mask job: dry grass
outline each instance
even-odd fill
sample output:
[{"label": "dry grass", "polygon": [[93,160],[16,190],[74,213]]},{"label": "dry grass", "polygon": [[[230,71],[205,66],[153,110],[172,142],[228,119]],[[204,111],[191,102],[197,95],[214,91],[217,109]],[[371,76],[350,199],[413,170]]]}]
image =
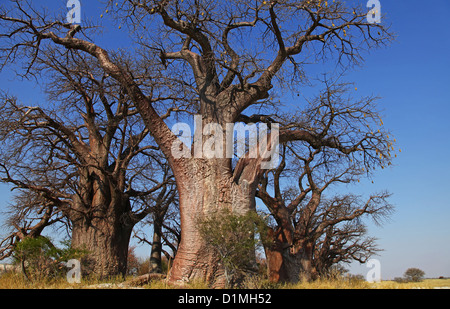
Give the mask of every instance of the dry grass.
[{"label": "dry grass", "polygon": [[[419,289],[450,288],[450,279],[426,279],[421,282],[400,283],[392,281],[383,281],[379,283],[369,283],[363,280],[349,279],[323,279],[308,283],[286,284],[274,284],[270,283],[266,280],[259,280],[255,278],[245,284],[245,288],[261,288],[290,289]],[[70,284],[63,278],[50,280],[30,281],[26,280],[20,273],[4,273],[0,275],[0,289],[96,289],[114,289],[125,288],[120,284],[124,281],[119,279],[110,281],[82,280],[81,284]],[[164,280],[156,280],[142,287],[148,289],[172,289],[176,288],[199,289],[208,289],[207,283],[199,281],[193,282],[183,286],[176,286],[170,285]]]},{"label": "dry grass", "polygon": [[311,282],[303,282],[295,284],[290,284],[286,285],[286,288],[293,289],[370,289],[371,287],[370,283],[362,280],[357,280],[335,279],[321,279]]},{"label": "dry grass", "polygon": [[71,284],[64,278],[58,278],[35,280],[28,280],[20,273],[11,272],[8,272],[0,274],[0,289],[74,289],[93,288],[106,287],[110,286],[113,287],[121,283],[123,280],[119,278],[107,281],[109,282],[90,279],[84,280],[80,283]]},{"label": "dry grass", "polygon": [[36,281],[32,281],[26,280],[22,274],[13,272],[7,272],[0,275],[0,289],[59,289],[72,288],[72,285],[62,278],[50,280],[50,279]]},{"label": "dry grass", "polygon": [[371,288],[380,289],[423,289],[446,288],[450,288],[450,279],[426,279],[420,282],[414,282],[400,283],[393,281],[383,281],[379,283],[375,283],[371,284]]},{"label": "dry grass", "polygon": [[416,282],[400,283],[393,281],[384,281],[377,283],[370,283],[365,281],[351,280],[342,280],[336,279],[334,280],[320,280],[309,283],[300,283],[293,285],[286,285],[285,289],[286,288],[299,289],[425,289],[446,288],[450,288],[450,279],[426,279],[420,282]]},{"label": "dry grass", "polygon": [[[82,279],[82,282],[78,284],[73,284],[69,283],[63,278],[28,281],[21,273],[7,272],[0,274],[0,289],[125,289],[130,287],[121,284],[125,281],[121,278],[117,278],[106,281],[91,279]],[[191,282],[181,287],[169,285],[166,280],[156,280],[152,281],[148,284],[143,286],[143,288],[150,289],[172,289],[176,288],[199,289],[207,289],[208,287],[206,283],[202,281],[197,281]]]}]

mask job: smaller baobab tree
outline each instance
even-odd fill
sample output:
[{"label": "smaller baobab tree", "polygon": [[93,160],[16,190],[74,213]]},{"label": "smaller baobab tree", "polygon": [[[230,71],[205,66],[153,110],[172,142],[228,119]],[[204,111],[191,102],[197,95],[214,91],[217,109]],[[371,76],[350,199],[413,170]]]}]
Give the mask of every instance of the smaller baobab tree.
[{"label": "smaller baobab tree", "polygon": [[[322,234],[316,241],[314,246],[313,261],[313,270],[314,274],[322,276],[328,276],[334,265],[356,261],[360,263],[366,263],[371,256],[375,255],[382,250],[377,247],[376,238],[368,236],[367,228],[361,218],[366,217],[379,218],[378,210],[364,213],[360,211],[364,208],[361,198],[350,194],[341,197],[336,196],[329,200],[325,199],[321,205],[317,215],[317,222],[323,225],[328,224],[324,230],[321,230]],[[346,218],[346,220],[337,222],[335,218]],[[356,213],[358,215],[353,219],[351,219]]]},{"label": "smaller baobab tree", "polygon": [[[336,82],[324,81],[325,89],[319,96],[308,102],[308,107],[298,115],[285,117],[279,121],[287,126],[299,126],[325,139],[330,139],[341,145],[356,145],[345,152],[330,148],[291,142],[283,146],[281,153],[281,163],[276,169],[266,172],[263,181],[259,184],[256,196],[263,201],[275,222],[268,235],[272,240],[272,245],[265,248],[271,281],[297,281],[301,275],[302,280],[310,280],[315,277],[314,262],[315,245],[330,228],[341,222],[354,220],[365,214],[382,217],[389,214],[392,207],[387,201],[389,194],[384,192],[370,196],[366,202],[362,202],[352,195],[336,197],[331,201],[353,201],[353,203],[342,204],[338,207],[327,208],[324,202],[324,193],[337,184],[342,183],[347,184],[356,183],[365,175],[369,175],[374,168],[390,165],[392,144],[388,133],[383,131],[383,124],[375,105],[376,98],[368,97],[354,101],[348,94],[351,85]],[[298,183],[296,187],[285,183]],[[269,188],[273,186],[273,195]]]},{"label": "smaller baobab tree", "polygon": [[1,93],[0,109],[4,117],[0,122],[0,180],[41,199],[46,210],[43,216],[48,212],[56,212],[66,218],[71,230],[71,243],[73,247],[88,250],[93,274],[103,277],[125,274],[127,262],[128,246],[133,227],[151,211],[142,202],[142,197],[160,190],[169,180],[163,179],[160,167],[153,159],[160,151],[148,133],[126,91],[105,73],[97,63],[88,57],[82,57],[76,52],[71,52],[61,48],[49,48],[40,52],[34,60],[42,75],[47,77],[45,87],[48,101],[37,106],[29,106],[19,103],[16,98],[6,93]]},{"label": "smaller baobab tree", "polygon": [[[165,183],[161,190],[155,193],[144,196],[141,199],[142,204],[149,209],[149,215],[140,223],[140,227],[135,231],[134,235],[140,242],[149,244],[151,247],[150,258],[149,273],[162,273],[162,254],[164,254],[169,261],[173,260],[176,254],[180,235],[179,226],[179,218],[178,199],[175,181],[169,168],[162,157],[158,161],[161,165],[161,169],[163,172],[163,180]],[[147,239],[145,230],[152,225],[152,236],[151,240]],[[164,247],[169,247],[171,252],[167,251]]]}]

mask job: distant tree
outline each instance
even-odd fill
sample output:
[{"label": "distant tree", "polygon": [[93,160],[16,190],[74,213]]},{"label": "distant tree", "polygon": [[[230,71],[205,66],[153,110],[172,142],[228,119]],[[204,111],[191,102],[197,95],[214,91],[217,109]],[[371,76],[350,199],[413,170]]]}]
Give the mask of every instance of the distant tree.
[{"label": "distant tree", "polygon": [[127,275],[135,275],[138,273],[141,264],[137,256],[135,251],[136,247],[134,246],[130,246],[128,250],[127,267]]},{"label": "distant tree", "polygon": [[419,282],[423,280],[425,273],[423,270],[416,268],[409,268],[405,271],[404,276],[405,280],[409,281],[410,282]]},{"label": "distant tree", "polygon": [[393,281],[397,283],[404,283],[408,281],[403,277],[394,277]]},{"label": "distant tree", "polygon": [[[140,242],[149,244],[151,247],[150,258],[149,273],[160,273],[163,271],[162,262],[162,253],[169,260],[173,260],[176,254],[178,245],[180,241],[179,220],[179,214],[177,192],[174,180],[157,193],[146,196],[142,198],[142,203],[151,209],[148,217],[140,223],[140,227],[134,233],[134,237],[140,240]],[[152,231],[153,235],[151,240],[147,239],[145,231],[148,226],[152,226]],[[164,170],[164,180],[170,171],[165,165]]]}]

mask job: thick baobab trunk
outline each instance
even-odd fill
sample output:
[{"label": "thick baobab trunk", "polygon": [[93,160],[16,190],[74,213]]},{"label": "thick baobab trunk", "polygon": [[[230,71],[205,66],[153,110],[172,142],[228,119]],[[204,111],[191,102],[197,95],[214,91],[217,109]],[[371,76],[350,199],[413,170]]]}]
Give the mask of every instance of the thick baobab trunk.
[{"label": "thick baobab trunk", "polygon": [[[278,139],[271,136],[269,146],[261,147],[259,155],[254,157],[248,156],[241,157],[233,171],[230,158],[192,158],[173,161],[172,166],[176,180],[179,194],[181,227],[181,240],[169,278],[169,282],[186,282],[196,279],[204,280],[214,287],[224,287],[226,283],[224,268],[216,251],[203,240],[199,228],[199,220],[203,219],[224,209],[231,210],[234,214],[243,215],[255,209],[255,200],[256,190],[262,171],[262,162],[267,159],[269,154],[275,150]],[[256,256],[254,250],[247,252],[251,258],[249,269],[256,265]],[[226,126],[222,124],[223,134],[223,145],[227,145],[225,130]],[[209,137],[203,137],[203,142]],[[250,151],[256,151],[255,147]]]},{"label": "thick baobab trunk", "polygon": [[72,239],[72,247],[87,250],[87,255],[85,259],[86,264],[83,270],[83,275],[93,275],[100,278],[106,278],[120,275],[124,276],[127,269],[127,261],[128,247],[132,229],[131,227],[125,225],[117,219],[105,218],[99,218],[91,221],[81,220],[77,222],[73,222]]},{"label": "thick baobab trunk", "polygon": [[315,278],[315,272],[313,267],[311,258],[308,251],[303,251],[295,252],[289,249],[275,248],[266,248],[265,251],[267,259],[269,280],[272,282],[281,283],[309,282]]},{"label": "thick baobab trunk", "polygon": [[300,247],[297,254],[297,259],[300,266],[299,273],[299,280],[302,282],[309,282],[315,279],[316,275],[313,265],[313,253],[314,247],[313,243],[305,242]]},{"label": "thick baobab trunk", "polygon": [[230,186],[214,172],[213,167],[202,159],[193,159],[191,164],[192,168],[188,172],[188,177],[190,180],[181,182],[177,180],[177,184],[179,192],[181,229],[181,242],[179,245],[170,274],[169,280],[174,283],[185,283],[194,280],[204,280],[214,286],[220,287],[225,285],[224,268],[219,265],[219,257],[213,248],[210,247],[201,237],[198,224],[200,220],[209,214],[215,212],[222,207],[225,207],[224,203],[219,203],[221,191],[226,190],[224,186]]},{"label": "thick baobab trunk", "polygon": [[270,249],[265,249],[268,266],[268,273],[270,282],[283,283],[295,283],[299,281],[301,266],[301,264],[296,254],[292,254],[289,249],[274,248]]},{"label": "thick baobab trunk", "polygon": [[264,247],[266,257],[267,261],[268,273],[269,280],[276,283],[281,282],[287,282],[289,272],[283,256],[283,252],[285,249],[285,247],[289,247],[289,245],[285,240],[284,242],[279,232],[275,232],[273,229],[269,229],[267,236],[267,243]]},{"label": "thick baobab trunk", "polygon": [[104,278],[118,276],[126,274],[129,242],[134,224],[133,218],[129,217],[129,212],[131,208],[129,199],[126,197],[109,182],[107,177],[93,170],[86,171],[82,170],[79,190],[80,194],[75,195],[72,210],[67,214],[73,225],[71,243],[73,248],[82,249],[87,250],[87,255],[85,258],[86,263],[84,268],[83,275],[91,275],[100,278]]},{"label": "thick baobab trunk", "polygon": [[272,198],[263,192],[259,192],[259,197],[268,205],[277,223],[277,229],[269,229],[268,237],[271,241],[271,245],[266,245],[265,250],[268,261],[268,269],[269,277],[272,282],[287,282],[310,281],[316,278],[316,272],[313,265],[313,256],[315,240],[310,236],[305,236],[313,234],[309,230],[312,215],[319,204],[321,191],[314,191],[311,199],[302,211],[302,216],[295,226],[292,221],[292,214],[285,205],[278,204],[278,200]]},{"label": "thick baobab trunk", "polygon": [[295,248],[292,244],[292,234],[291,229],[284,229],[278,228],[274,231],[273,229],[269,229],[267,237],[270,243],[265,245],[265,251],[268,267],[268,275],[271,282],[281,283],[292,282],[297,282],[299,279],[300,267],[297,255],[295,251]]},{"label": "thick baobab trunk", "polygon": [[312,262],[312,253],[313,247],[312,243],[292,240],[290,231],[278,228],[277,231],[269,230],[268,237],[271,241],[271,244],[264,247],[268,266],[268,274],[270,282],[283,283],[296,283],[300,281],[310,281],[315,278],[315,273]]},{"label": "thick baobab trunk", "polygon": [[213,287],[220,288],[225,287],[226,281],[224,268],[216,251],[202,239],[199,229],[199,221],[221,209],[230,209],[237,214],[243,214],[250,209],[254,208],[254,197],[246,181],[240,182],[235,182],[230,172],[229,159],[190,159],[191,167],[187,175],[188,182],[177,179],[180,203],[181,233],[181,241],[169,277],[171,283],[182,283],[194,280],[203,280]]}]

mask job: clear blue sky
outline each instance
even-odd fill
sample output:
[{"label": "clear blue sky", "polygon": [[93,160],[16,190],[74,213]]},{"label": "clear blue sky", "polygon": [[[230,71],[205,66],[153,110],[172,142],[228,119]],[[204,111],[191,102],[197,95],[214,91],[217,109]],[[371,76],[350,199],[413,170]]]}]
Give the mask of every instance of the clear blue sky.
[{"label": "clear blue sky", "polygon": [[[378,238],[378,244],[384,251],[377,257],[381,263],[381,273],[383,280],[402,275],[408,267],[418,267],[425,271],[427,277],[446,276],[450,277],[450,202],[448,196],[450,189],[450,37],[450,1],[446,0],[418,1],[381,0],[382,12],[387,15],[381,22],[393,24],[391,29],[398,35],[396,40],[390,47],[375,50],[367,55],[365,65],[348,74],[347,79],[355,82],[361,95],[376,94],[383,98],[379,103],[384,112],[384,126],[391,130],[397,140],[397,147],[402,149],[392,167],[376,172],[373,185],[370,181],[364,182],[355,190],[362,194],[387,189],[393,193],[392,202],[397,208],[390,221],[381,227],[370,225],[369,234]],[[17,93],[22,100],[29,100],[29,104],[37,103],[36,89],[30,84],[20,85],[8,82],[11,75],[1,72],[0,77],[1,88],[9,88],[11,93]],[[100,15],[102,6],[95,1],[82,1],[83,15],[95,17]],[[10,196],[8,189],[0,185],[0,210],[3,210]],[[66,0],[47,0],[39,2],[55,6],[55,9],[64,9]],[[351,272],[365,275],[369,269],[364,266],[352,265]],[[149,248],[145,247],[139,250],[140,255],[148,255]],[[114,40],[119,43],[122,38],[115,33]],[[106,30],[104,38],[111,37],[112,33]]]},{"label": "clear blue sky", "polygon": [[[427,276],[450,276],[450,202],[448,193],[450,188],[450,118],[450,38],[449,32],[450,2],[445,0],[421,1],[405,1],[381,0],[382,10],[392,24],[392,29],[398,36],[395,42],[386,49],[376,50],[368,56],[365,65],[351,75],[361,92],[379,94],[382,98],[380,103],[385,115],[384,126],[392,131],[402,151],[394,162],[394,166],[377,173],[373,184],[367,182],[362,189],[368,192],[387,189],[394,194],[391,200],[396,207],[396,213],[392,216],[392,220],[381,228],[371,226],[370,233],[379,239],[378,243],[385,251],[380,254],[382,278],[390,278],[402,275],[408,267],[417,267],[423,269]],[[364,274],[368,271],[366,267],[353,267],[352,270]]]}]

